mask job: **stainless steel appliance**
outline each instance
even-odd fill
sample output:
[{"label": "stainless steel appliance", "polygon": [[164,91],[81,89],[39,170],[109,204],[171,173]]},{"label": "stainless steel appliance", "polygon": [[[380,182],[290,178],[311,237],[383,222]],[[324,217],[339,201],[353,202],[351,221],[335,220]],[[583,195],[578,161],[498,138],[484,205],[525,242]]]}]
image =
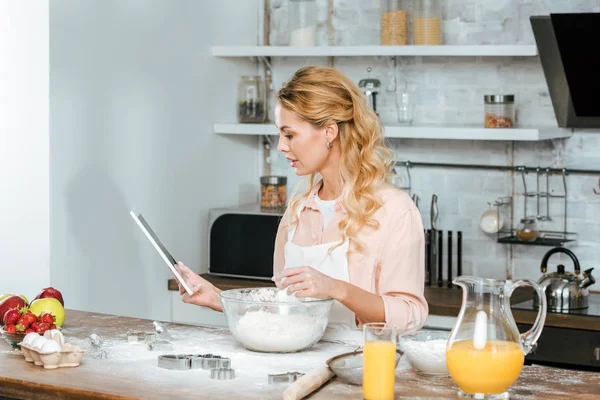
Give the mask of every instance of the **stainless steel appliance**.
[{"label": "stainless steel appliance", "polygon": [[208,239],[209,257],[209,274],[250,279],[265,280],[270,280],[273,274],[273,258],[275,239],[282,213],[278,212],[262,212],[259,204],[251,204],[233,208],[217,208],[209,210],[209,235]]},{"label": "stainless steel appliance", "polygon": [[[581,271],[580,263],[574,253],[568,249],[560,247],[556,247],[547,252],[543,258],[541,265],[541,271],[544,275],[540,279],[538,283],[544,291],[547,299],[548,310],[553,311],[566,311],[571,310],[584,309],[588,307],[588,302],[589,292],[587,288],[596,282],[592,274],[593,267],[583,272],[583,278],[578,277]],[[563,253],[570,257],[574,264],[574,274],[570,272],[566,272],[563,264],[557,266],[557,272],[547,273],[547,264],[550,257],[557,253]],[[534,295],[533,304],[536,308],[539,306],[537,298]]]}]

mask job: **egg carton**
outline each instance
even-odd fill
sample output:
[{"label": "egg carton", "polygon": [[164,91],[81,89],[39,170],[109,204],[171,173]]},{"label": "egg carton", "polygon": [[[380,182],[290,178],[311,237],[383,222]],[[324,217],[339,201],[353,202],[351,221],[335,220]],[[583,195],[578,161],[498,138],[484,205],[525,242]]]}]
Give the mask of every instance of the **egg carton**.
[{"label": "egg carton", "polygon": [[84,354],[84,350],[77,346],[64,342],[64,338],[61,332],[57,330],[51,330],[45,332],[43,337],[36,333],[31,333],[25,336],[23,340],[20,344],[22,352],[27,362],[31,362],[38,366],[42,366],[46,369],[53,369],[65,367],[78,367]]}]

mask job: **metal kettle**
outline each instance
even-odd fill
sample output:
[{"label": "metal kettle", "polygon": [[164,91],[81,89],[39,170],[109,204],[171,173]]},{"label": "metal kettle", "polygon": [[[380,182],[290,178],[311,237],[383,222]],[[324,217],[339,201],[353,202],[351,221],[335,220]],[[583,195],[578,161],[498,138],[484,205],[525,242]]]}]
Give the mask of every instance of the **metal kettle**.
[{"label": "metal kettle", "polygon": [[[586,288],[595,283],[595,279],[592,274],[593,267],[583,272],[583,278],[578,277],[581,271],[579,262],[575,254],[566,248],[556,247],[547,252],[542,260],[541,267],[541,271],[544,275],[539,279],[538,283],[543,290],[547,299],[548,311],[566,312],[572,310],[586,309],[588,305],[589,292]],[[565,272],[565,266],[561,264],[557,266],[557,271],[552,273],[547,273],[547,264],[550,257],[556,253],[563,253],[569,256],[573,260],[575,273]],[[533,302],[534,307],[538,308],[539,304],[537,296],[535,296]]]}]

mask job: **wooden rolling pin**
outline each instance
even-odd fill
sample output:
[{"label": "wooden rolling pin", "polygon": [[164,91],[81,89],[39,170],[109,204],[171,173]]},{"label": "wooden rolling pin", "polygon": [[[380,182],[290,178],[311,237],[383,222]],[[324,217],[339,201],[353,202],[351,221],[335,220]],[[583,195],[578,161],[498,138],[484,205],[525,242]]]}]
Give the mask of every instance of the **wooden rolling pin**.
[{"label": "wooden rolling pin", "polygon": [[331,379],[334,375],[334,374],[329,367],[325,365],[309,372],[293,383],[283,392],[283,400],[299,400],[309,395]]}]

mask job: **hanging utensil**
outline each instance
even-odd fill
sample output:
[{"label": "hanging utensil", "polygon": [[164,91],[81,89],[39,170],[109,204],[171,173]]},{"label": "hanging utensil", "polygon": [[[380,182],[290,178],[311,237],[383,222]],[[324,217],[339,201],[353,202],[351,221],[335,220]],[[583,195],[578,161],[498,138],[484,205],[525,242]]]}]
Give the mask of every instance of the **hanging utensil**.
[{"label": "hanging utensil", "polygon": [[430,267],[430,281],[432,285],[435,281],[437,284],[437,263],[438,245],[437,222],[438,214],[437,195],[433,194],[432,197],[430,213],[431,226],[430,245],[431,252],[429,260],[430,262],[429,269]]}]

